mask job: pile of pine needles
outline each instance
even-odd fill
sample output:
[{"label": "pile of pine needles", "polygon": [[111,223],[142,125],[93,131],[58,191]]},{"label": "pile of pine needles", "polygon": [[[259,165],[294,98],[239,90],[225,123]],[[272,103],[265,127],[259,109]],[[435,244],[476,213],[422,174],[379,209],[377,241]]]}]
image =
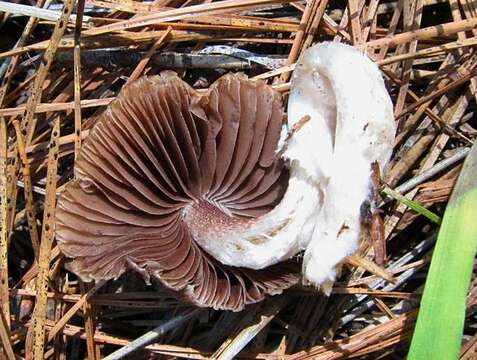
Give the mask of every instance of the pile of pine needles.
[{"label": "pile of pine needles", "polygon": [[[102,359],[120,348],[110,359],[120,358],[131,350],[139,350],[128,358],[176,358],[341,359],[346,358],[401,359],[407,354],[441,217],[464,160],[477,134],[476,107],[477,91],[477,2],[470,0],[312,0],[305,1],[265,0],[157,0],[145,2],[130,0],[36,0],[0,2],[0,284],[1,313],[0,330],[4,358]],[[204,88],[227,71],[242,71],[253,77],[265,79],[286,96],[294,64],[302,52],[312,44],[326,40],[346,42],[367,52],[381,68],[394,103],[398,132],[392,161],[384,180],[385,188],[381,211],[385,231],[372,240],[383,244],[379,253],[365,240],[359,254],[369,260],[369,266],[346,266],[329,295],[297,287],[238,313],[200,309],[179,302],[163,289],[149,287],[135,274],[129,272],[116,281],[85,284],[64,268],[65,259],[54,242],[54,217],[56,196],[73,177],[74,161],[94,121],[125,84],[145,74],[156,74],[165,69],[173,69],[195,88]],[[474,359],[476,350],[477,278],[471,277],[460,359]]]}]

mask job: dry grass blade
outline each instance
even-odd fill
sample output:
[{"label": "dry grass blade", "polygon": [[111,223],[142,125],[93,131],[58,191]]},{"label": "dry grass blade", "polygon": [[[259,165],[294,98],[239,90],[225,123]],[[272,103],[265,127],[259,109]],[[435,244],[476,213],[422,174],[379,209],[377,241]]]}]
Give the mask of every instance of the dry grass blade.
[{"label": "dry grass blade", "polygon": [[68,24],[68,20],[73,9],[75,1],[73,0],[66,0],[64,4],[62,15],[56,24],[47,49],[44,54],[36,75],[34,84],[29,98],[27,103],[25,112],[21,122],[22,126],[22,129],[26,129],[26,143],[30,144],[35,128],[34,116],[36,108],[41,99],[43,84],[47,76],[60,41]]},{"label": "dry grass blade", "polygon": [[[37,106],[34,113],[41,113],[58,111],[62,111],[73,110],[75,106],[74,101],[70,102],[62,103],[42,103]],[[105,98],[101,99],[95,99],[81,100],[80,104],[82,109],[100,106],[107,106],[115,98]],[[26,106],[20,106],[15,108],[8,108],[0,109],[0,116],[13,116],[21,114],[26,110]]]},{"label": "dry grass blade", "polygon": [[414,59],[433,56],[434,55],[443,53],[457,49],[468,47],[472,47],[477,45],[477,38],[470,38],[463,40],[459,40],[441,45],[436,46],[427,48],[413,52],[392,56],[385,59],[376,61],[380,65],[386,65],[402,61],[409,59]]},{"label": "dry grass blade", "polygon": [[348,14],[350,25],[352,45],[360,45],[362,42],[361,36],[362,32],[360,21],[360,11],[359,0],[348,0],[348,8],[349,16]]},{"label": "dry grass blade", "polygon": [[374,344],[379,344],[383,347],[383,340],[388,339],[392,339],[391,343],[386,344],[390,346],[411,336],[409,330],[413,327],[417,313],[414,311],[399,316],[385,323],[360,332],[360,333],[344,340],[340,340],[324,345],[314,347],[305,351],[302,351],[291,356],[287,359],[299,360],[312,359],[342,359],[343,353],[348,354],[364,350],[368,347]]},{"label": "dry grass blade", "polygon": [[52,244],[54,236],[54,220],[56,201],[56,193],[57,173],[59,148],[58,139],[60,135],[60,123],[58,117],[53,127],[48,158],[47,185],[45,199],[45,206],[43,220],[41,241],[38,265],[38,272],[36,284],[37,297],[34,312],[32,319],[32,325],[30,329],[32,335],[31,342],[32,349],[27,349],[27,358],[42,359],[44,354],[45,338],[45,329],[47,297],[51,252]]},{"label": "dry grass blade", "polygon": [[245,316],[243,323],[247,324],[236,333],[229,337],[211,357],[211,359],[222,360],[227,360],[235,358],[242,349],[276,316],[286,303],[285,297],[274,299],[265,304],[263,308],[258,310],[256,314],[252,313],[252,318]]},{"label": "dry grass blade", "polygon": [[162,46],[166,39],[169,35],[172,29],[173,28],[169,27],[168,28],[163,34],[153,45],[144,57],[138,64],[130,76],[126,84],[130,83],[136,80],[140,77],[151,58],[154,53],[155,52]]},{"label": "dry grass blade", "polygon": [[366,43],[367,48],[378,48],[386,46],[391,47],[417,40],[425,40],[440,36],[451,35],[460,32],[473,30],[477,25],[477,18],[447,23],[436,26],[432,26],[391,36],[380,39],[373,40]]},{"label": "dry grass blade", "polygon": [[67,323],[76,312],[84,305],[86,301],[98,291],[106,282],[104,281],[100,281],[77,301],[75,305],[72,306],[54,326],[48,333],[47,343],[50,342]]},{"label": "dry grass blade", "polygon": [[81,146],[81,133],[82,129],[81,106],[81,36],[82,22],[85,3],[85,0],[79,0],[77,4],[77,13],[74,37],[75,46],[74,47],[74,106],[75,128],[75,160],[77,159]]},{"label": "dry grass blade", "polygon": [[9,278],[8,273],[8,202],[7,163],[8,159],[7,152],[7,135],[6,124],[4,118],[0,116],[0,305],[5,321],[6,328],[10,329],[10,311],[9,288],[8,282]]},{"label": "dry grass blade", "polygon": [[392,275],[387,272],[387,271],[371,261],[365,258],[356,255],[352,255],[345,258],[345,263],[354,267],[360,267],[381,278],[391,283],[395,283],[395,280]]},{"label": "dry grass blade", "polygon": [[291,1],[279,0],[225,0],[220,2],[188,6],[176,9],[173,9],[136,17],[132,19],[118,22],[110,25],[106,25],[85,31],[84,34],[90,36],[119,31],[152,25],[162,22],[166,22],[196,17],[199,15],[215,15],[227,13],[234,11],[241,11],[254,9],[266,5],[286,3]]},{"label": "dry grass blade", "polygon": [[[95,313],[94,308],[90,301],[87,299],[83,305],[83,311],[85,319],[85,325],[84,325],[86,337],[87,352],[89,360],[98,360],[101,358],[100,349],[99,345],[96,344],[94,337],[96,329],[95,318]],[[82,294],[86,294],[85,285],[82,281],[80,284]]]},{"label": "dry grass blade", "polygon": [[164,323],[154,329],[143,335],[129,344],[120,349],[104,358],[104,360],[118,360],[124,357],[156,340],[160,336],[176,327],[182,325],[186,321],[197,315],[200,310],[197,309],[176,317],[171,320]]},{"label": "dry grass blade", "polygon": [[10,337],[10,333],[8,329],[8,326],[5,319],[2,311],[1,313],[0,311],[0,336],[1,344],[3,348],[4,352],[4,356],[9,360],[14,360],[16,359],[15,355],[13,351],[12,345]]},{"label": "dry grass blade", "polygon": [[[5,96],[6,98],[8,88],[15,73],[20,58],[18,55],[11,58],[7,68],[6,72],[2,78],[0,75],[1,80],[0,91],[0,107],[4,104]],[[38,21],[38,18],[30,18],[27,23],[17,44],[17,47],[23,47],[30,36]],[[46,2],[43,0],[37,0],[37,6],[40,7]]]},{"label": "dry grass blade", "polygon": [[16,133],[18,153],[23,164],[22,171],[24,187],[25,201],[25,205],[31,241],[36,258],[38,259],[40,242],[39,240],[37,226],[37,216],[32,187],[30,168],[30,164],[25,147],[24,135],[20,128],[20,124],[15,119],[14,124]]}]

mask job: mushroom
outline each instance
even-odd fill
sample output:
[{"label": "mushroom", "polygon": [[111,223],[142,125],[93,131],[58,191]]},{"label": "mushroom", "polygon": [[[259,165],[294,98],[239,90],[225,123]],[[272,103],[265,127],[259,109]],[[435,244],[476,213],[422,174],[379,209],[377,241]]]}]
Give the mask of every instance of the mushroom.
[{"label": "mushroom", "polygon": [[129,268],[159,280],[167,287],[179,293],[182,298],[198,305],[220,309],[241,310],[244,305],[262,300],[267,295],[277,294],[299,281],[300,268],[296,260],[287,260],[261,270],[230,266],[206,251],[207,238],[222,242],[216,246],[228,249],[227,235],[251,226],[253,222],[271,210],[280,200],[287,187],[288,171],[274,153],[279,138],[284,116],[281,95],[262,81],[250,81],[243,75],[227,75],[215,82],[205,94],[199,94],[173,73],[165,72],[158,76],[144,77],[125,87],[99,118],[83,145],[75,167],[76,180],[69,183],[59,197],[56,218],[56,234],[60,250],[72,259],[69,268],[85,281],[117,278]]},{"label": "mushroom", "polygon": [[165,72],[158,76],[144,77],[124,88],[115,100],[99,118],[83,146],[75,168],[76,180],[70,182],[59,198],[56,216],[56,234],[61,251],[72,259],[69,268],[84,280],[116,279],[129,268],[139,271],[146,279],[155,278],[187,300],[198,305],[238,311],[248,304],[262,300],[265,296],[279,293],[300,281],[300,268],[295,255],[305,250],[302,272],[304,282],[319,286],[334,279],[337,265],[356,250],[362,232],[360,207],[370,196],[372,163],[377,161],[383,169],[390,157],[395,129],[391,103],[378,68],[368,57],[347,45],[324,43],[308,49],[296,65],[288,107],[288,124],[283,125],[283,109],[281,95],[264,82],[251,80],[242,75],[226,75],[215,82],[206,93],[198,93],[173,73]]}]

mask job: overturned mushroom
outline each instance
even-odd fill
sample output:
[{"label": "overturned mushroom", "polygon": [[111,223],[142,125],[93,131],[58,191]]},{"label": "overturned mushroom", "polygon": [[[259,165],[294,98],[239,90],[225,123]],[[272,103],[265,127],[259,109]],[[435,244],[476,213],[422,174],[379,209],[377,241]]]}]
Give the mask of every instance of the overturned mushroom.
[{"label": "overturned mushroom", "polygon": [[[245,305],[278,293],[299,281],[300,268],[293,256],[306,248],[302,271],[305,281],[317,286],[335,277],[335,268],[343,258],[355,251],[360,237],[360,207],[370,197],[371,163],[378,160],[382,169],[389,158],[394,135],[393,108],[378,69],[367,57],[349,46],[329,43],[317,46],[305,52],[295,71],[289,103],[288,124],[282,128],[283,112],[281,96],[262,81],[252,81],[241,75],[226,75],[213,84],[206,94],[199,94],[172,73],[141,79],[126,87],[102,115],[84,144],[76,165],[76,180],[69,184],[58,200],[56,231],[60,249],[72,260],[70,268],[84,280],[116,278],[130,267],[147,277],[152,276],[197,305],[238,311]],[[286,140],[287,127],[295,126],[296,131]]]},{"label": "overturned mushroom", "polygon": [[129,266],[148,276],[154,276],[166,286],[181,293],[184,298],[199,305],[223,309],[239,310],[246,304],[260,301],[264,296],[278,293],[299,281],[299,265],[291,260],[260,270],[227,266],[206,253],[201,246],[208,238],[223,242],[217,246],[227,247],[226,235],[251,226],[255,219],[268,212],[279,202],[287,186],[287,172],[281,160],[275,161],[275,150],[283,121],[282,96],[263,82],[254,82],[241,75],[226,75],[216,82],[205,95],[200,95],[173,73],[164,73],[160,76],[145,77],[126,87],[102,115],[85,141],[76,164],[76,180],[70,183],[59,198],[56,219],[56,232],[61,251],[73,259],[70,268],[84,280],[118,278]]}]

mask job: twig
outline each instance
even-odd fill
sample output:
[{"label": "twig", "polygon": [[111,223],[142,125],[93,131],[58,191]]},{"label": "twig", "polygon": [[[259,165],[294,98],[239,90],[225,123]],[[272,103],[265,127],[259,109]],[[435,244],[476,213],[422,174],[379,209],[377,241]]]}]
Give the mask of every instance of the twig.
[{"label": "twig", "polygon": [[283,307],[286,303],[284,297],[276,299],[272,299],[265,305],[263,309],[259,310],[256,316],[254,316],[252,320],[247,319],[247,325],[236,334],[234,334],[225,341],[222,345],[211,357],[211,359],[222,360],[229,360],[235,358],[238,353],[268,324]]},{"label": "twig", "polygon": [[[356,307],[356,305],[366,299],[368,295],[357,295],[350,299],[344,311],[350,311],[351,313],[341,318],[337,324],[337,328],[344,326],[355,318],[363,313],[374,305],[373,300],[370,300]],[[412,250],[390,265],[386,270],[390,270],[398,268],[406,264],[419,255],[423,254],[435,243],[436,235],[433,235],[416,245]],[[422,268],[420,267],[415,267],[405,271],[395,278],[396,282],[384,286],[384,280],[379,279],[369,285],[372,290],[382,286],[382,291],[393,291],[397,289],[406,281],[418,271]]]},{"label": "twig", "polygon": [[[39,103],[35,110],[35,113],[41,113],[59,111],[65,111],[74,109],[74,103],[72,100],[71,102],[61,103]],[[88,108],[100,106],[107,106],[115,98],[105,98],[101,99],[95,99],[81,100],[81,108]],[[21,114],[26,110],[26,106],[21,106],[14,108],[8,108],[0,109],[0,116],[13,116]]]},{"label": "twig", "polygon": [[59,147],[58,140],[60,133],[60,123],[58,117],[52,131],[50,150],[48,156],[47,187],[46,191],[40,250],[38,264],[38,273],[36,285],[37,297],[34,312],[32,319],[31,336],[31,344],[32,348],[27,348],[27,358],[43,359],[45,342],[45,326],[47,306],[47,294],[50,264],[51,250],[54,234],[54,221],[56,201],[56,194],[57,172]]},{"label": "twig", "polygon": [[169,35],[172,29],[170,26],[166,31],[153,45],[137,65],[126,83],[126,85],[136,80],[143,72],[146,66],[151,59],[153,55],[163,44]]},{"label": "twig", "polygon": [[14,125],[16,133],[18,153],[23,164],[22,172],[23,178],[25,202],[25,205],[30,236],[36,260],[39,256],[40,241],[38,236],[36,207],[34,203],[33,192],[31,177],[30,164],[25,147],[24,135],[20,128],[20,124],[15,119]]},{"label": "twig", "polygon": [[47,339],[47,343],[51,341],[66,324],[85,303],[88,299],[96,293],[107,281],[100,281],[78,300],[63,316],[54,326],[49,332]]},{"label": "twig", "polygon": [[[304,11],[301,18],[299,27],[297,33],[295,34],[295,38],[288,56],[286,66],[295,63],[298,58],[303,39],[305,35],[305,32],[307,25],[311,18],[313,9],[315,4],[318,0],[311,0],[307,2],[307,3]],[[289,78],[289,73],[282,73],[280,80],[285,83]]]},{"label": "twig", "polygon": [[400,193],[406,193],[422,183],[440,173],[444,170],[459,162],[465,158],[471,149],[467,147],[462,149],[453,155],[437,163],[432,167],[400,185],[394,189],[396,191]]},{"label": "twig", "polygon": [[412,111],[421,105],[426,103],[439,96],[444,94],[457,87],[462,85],[467,82],[476,75],[475,66],[469,73],[452,82],[448,84],[442,88],[433,92],[428,95],[422,97],[411,105],[409,106],[396,116],[398,118],[403,116],[408,113]]},{"label": "twig", "polygon": [[348,0],[348,16],[350,24],[352,45],[359,45],[362,43],[361,36],[360,11],[359,0]]},{"label": "twig", "polygon": [[43,84],[47,76],[60,41],[63,34],[66,28],[68,20],[74,5],[74,0],[65,0],[64,9],[60,18],[56,24],[47,49],[43,56],[43,58],[37,73],[30,97],[29,96],[24,116],[21,124],[23,129],[26,129],[26,144],[29,144],[33,135],[35,127],[34,118],[35,110],[41,99],[42,89]]},{"label": "twig", "polygon": [[472,47],[477,45],[477,38],[471,38],[463,40],[458,40],[454,42],[450,42],[445,44],[427,48],[413,52],[392,56],[385,58],[386,59],[376,61],[377,64],[381,65],[386,65],[398,62],[409,59],[414,59],[418,58],[431,56],[449,51],[466,47]]},{"label": "twig", "polygon": [[16,359],[15,355],[13,351],[10,335],[7,324],[2,311],[1,313],[0,311],[0,337],[1,343],[5,353],[7,359],[10,360],[14,360]]},{"label": "twig", "polygon": [[85,31],[84,34],[90,36],[147,26],[156,24],[162,22],[166,22],[184,19],[189,19],[205,15],[214,15],[230,13],[235,10],[248,10],[258,8],[265,5],[278,4],[292,1],[280,0],[226,0],[207,4],[193,5],[180,8],[163,11],[159,11],[151,14],[135,17],[132,19],[122,21],[110,25],[106,25],[98,27]]},{"label": "twig", "polygon": [[352,255],[345,258],[344,263],[348,264],[355,267],[360,267],[385,280],[392,283],[395,283],[395,278],[385,270],[369,260],[365,258],[360,257],[356,255]]},{"label": "twig", "polygon": [[118,360],[134,352],[155,341],[159,337],[165,333],[183,324],[183,323],[199,313],[202,310],[198,309],[178,316],[173,319],[168,321],[161,325],[146,333],[129,344],[123,347],[111,354],[105,357],[103,360]]},{"label": "twig", "polygon": [[[94,308],[90,301],[86,300],[83,305],[83,311],[85,319],[84,324],[85,332],[86,336],[87,352],[89,360],[99,360],[101,357],[100,348],[95,342],[94,336],[96,327],[95,320],[95,313]],[[85,283],[81,282],[80,281],[80,285],[82,294],[86,293],[85,287]]]},{"label": "twig", "polygon": [[[243,70],[250,69],[257,67],[257,63],[228,55],[212,54],[196,54],[169,52],[153,52],[149,56],[151,65],[160,68],[175,68],[180,69],[201,68],[214,69],[218,68]],[[122,67],[133,66],[141,61],[141,59],[149,54],[131,49],[117,48],[119,49],[88,50],[82,51],[81,58],[81,62],[86,66],[103,66],[107,68]],[[58,62],[66,64],[71,62],[72,57],[70,52],[60,52],[57,57]],[[271,62],[280,64],[285,60],[280,57],[272,57]],[[161,39],[167,31],[160,35]]]},{"label": "twig", "polygon": [[[0,108],[4,105],[5,98],[9,86],[17,67],[20,57],[19,55],[14,55],[8,63],[5,74],[1,74],[0,99]],[[14,49],[23,47],[26,43],[37,23],[37,18],[32,17],[28,21],[20,37],[14,47]],[[37,2],[37,7],[46,6],[51,1],[39,0]],[[7,59],[2,65],[3,70],[3,65],[7,65]]]},{"label": "twig", "polygon": [[0,116],[0,295],[1,311],[5,320],[5,325],[7,332],[10,328],[10,309],[9,292],[8,259],[8,194],[7,190],[8,188],[7,175],[8,177],[7,163],[8,159],[7,154],[7,140],[8,142],[6,124],[4,118]]},{"label": "twig", "polygon": [[[45,9],[38,7],[8,2],[4,1],[0,1],[0,11],[9,13],[15,16],[26,16],[44,20],[51,21],[55,22],[59,20],[61,16],[61,12],[52,10]],[[92,19],[88,16],[84,16],[82,20],[86,23]],[[71,14],[70,21],[72,23],[76,22],[76,16]]]},{"label": "twig", "polygon": [[384,38],[370,41],[366,44],[367,48],[377,48],[385,46],[393,47],[402,44],[417,40],[424,40],[443,35],[451,35],[459,32],[473,30],[477,25],[477,18],[466,20],[451,22],[407,32]]},{"label": "twig", "polygon": [[78,0],[77,9],[78,14],[76,20],[74,36],[74,44],[75,42],[74,51],[74,110],[75,140],[75,161],[78,158],[81,147],[81,133],[82,129],[81,106],[81,31],[85,1],[86,0]]}]

